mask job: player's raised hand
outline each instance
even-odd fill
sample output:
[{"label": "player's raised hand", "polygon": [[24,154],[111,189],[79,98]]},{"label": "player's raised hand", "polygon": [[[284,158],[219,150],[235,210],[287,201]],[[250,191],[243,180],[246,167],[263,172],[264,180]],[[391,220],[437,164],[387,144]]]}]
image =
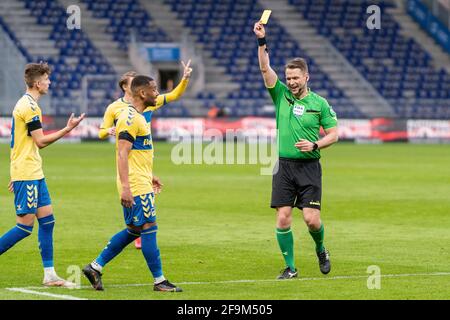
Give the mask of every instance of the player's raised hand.
[{"label": "player's raised hand", "polygon": [[264,25],[260,22],[259,21],[254,24],[254,28],[253,30],[257,37],[258,38],[264,38],[265,36],[265,30]]},{"label": "player's raised hand", "polygon": [[162,190],[163,185],[160,180],[157,176],[153,176],[152,181],[152,183],[155,194],[159,194]]},{"label": "player's raised hand", "polygon": [[190,78],[191,72],[194,70],[190,67],[191,59],[189,59],[186,65],[184,62],[185,61],[181,61],[182,64],[184,69],[183,78],[187,79]]},{"label": "player's raised hand", "polygon": [[75,113],[72,113],[68,121],[66,126],[69,130],[70,131],[72,130],[79,125],[80,122],[84,119],[85,115],[85,113],[81,114],[79,117],[75,117],[74,114]]},{"label": "player's raised hand", "polygon": [[128,188],[123,188],[121,195],[121,202],[122,206],[127,207],[125,208],[130,208],[135,204],[134,199],[132,195],[131,190]]}]

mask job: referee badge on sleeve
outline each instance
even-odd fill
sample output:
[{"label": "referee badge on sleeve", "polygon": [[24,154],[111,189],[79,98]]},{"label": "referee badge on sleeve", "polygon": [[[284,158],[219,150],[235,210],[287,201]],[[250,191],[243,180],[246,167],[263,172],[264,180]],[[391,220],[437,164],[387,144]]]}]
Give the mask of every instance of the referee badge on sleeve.
[{"label": "referee badge on sleeve", "polygon": [[305,108],[303,105],[294,105],[293,109],[291,110],[293,110],[293,114],[298,117],[303,115]]},{"label": "referee badge on sleeve", "polygon": [[329,111],[331,116],[334,118],[338,117],[337,116],[336,113],[331,106],[330,107]]}]

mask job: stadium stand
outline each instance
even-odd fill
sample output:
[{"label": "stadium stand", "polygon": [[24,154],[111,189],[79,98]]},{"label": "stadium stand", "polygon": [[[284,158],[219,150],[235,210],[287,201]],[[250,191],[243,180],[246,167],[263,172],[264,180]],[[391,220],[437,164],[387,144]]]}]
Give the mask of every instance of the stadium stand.
[{"label": "stadium stand", "polygon": [[[117,77],[112,67],[101,53],[92,43],[82,30],[68,30],[66,26],[67,15],[64,9],[57,2],[50,0],[33,1],[29,0],[20,0],[36,20],[37,24],[51,27],[49,39],[53,41],[58,52],[57,56],[39,55],[33,55],[25,48],[4,20],[0,18],[0,24],[17,46],[20,51],[26,58],[28,62],[46,61],[52,66],[51,85],[52,104],[55,115],[65,114],[70,111],[80,112],[80,98],[83,81],[86,77],[87,89],[86,95],[89,100],[87,111],[90,116],[98,116],[103,114],[104,110],[109,103],[121,95],[117,86]],[[122,15],[121,24],[123,29],[114,31],[114,23],[109,27],[109,31],[117,33],[115,40],[119,43],[128,43],[131,29],[135,28],[149,17],[139,9],[135,1],[124,1],[118,2],[110,1],[102,3],[109,5],[103,7],[108,13],[112,7],[117,17]],[[174,103],[172,108],[162,109],[158,112],[163,116],[188,116],[188,113],[181,103]],[[160,30],[156,33],[146,33],[147,28],[140,28],[144,31],[140,36],[145,41],[167,41],[166,37]],[[90,2],[99,6],[96,10],[101,8],[102,2]],[[142,20],[134,20],[139,12]],[[135,24],[129,25],[129,21],[134,21]],[[100,9],[98,14],[105,13]],[[123,51],[128,48],[122,46]],[[110,21],[115,21],[113,16]]]},{"label": "stadium stand", "polygon": [[121,0],[117,1],[111,0],[102,0],[96,1],[82,0],[92,12],[94,17],[101,18],[107,18],[110,23],[105,31],[113,35],[113,38],[122,50],[127,50],[131,40],[130,35],[135,32],[138,41],[149,42],[170,42],[171,40],[164,32],[154,24],[150,15],[141,6],[137,0]]},{"label": "stadium stand", "polygon": [[[170,37],[160,28],[155,25],[151,16],[140,4],[137,0],[103,0],[95,1],[83,0],[87,7],[92,13],[94,18],[102,18],[106,19],[110,22],[103,31],[112,35],[113,39],[121,50],[127,51],[133,34],[137,41],[146,42],[171,42]],[[89,105],[90,110],[96,114],[102,114],[105,107],[113,100],[117,98],[117,80],[98,80],[92,79],[89,85],[94,91],[95,101]],[[184,105],[182,101],[171,102],[170,108],[163,108],[157,111],[159,116],[166,117],[186,117],[190,115],[188,110]],[[90,101],[94,97],[90,96]]]},{"label": "stadium stand", "polygon": [[400,118],[416,118],[439,119],[450,117],[449,105],[450,93],[450,75],[443,69],[437,69],[433,67],[430,56],[423,47],[412,39],[407,38],[402,35],[399,25],[386,9],[395,5],[392,1],[377,2],[382,12],[382,28],[378,30],[369,30],[366,26],[367,15],[366,8],[371,5],[372,1],[326,0],[315,1],[309,0],[289,0],[290,4],[322,35],[330,40],[333,44],[385,98],[393,107]]},{"label": "stadium stand", "polygon": [[[259,19],[263,9],[256,0],[244,1],[239,2],[228,0],[218,2],[206,0],[197,1],[189,0],[181,2],[174,0],[165,0],[184,22],[185,26],[190,28],[207,50],[226,67],[227,71],[241,86],[241,90],[230,93],[226,101],[214,101],[214,96],[210,93],[203,93],[198,97],[207,100],[206,105],[210,103],[208,99],[222,107],[226,107],[229,111],[231,116],[256,115],[262,115],[262,106],[270,103],[270,99],[262,81],[257,58],[257,47],[255,37],[252,31],[254,22]],[[272,67],[278,72],[280,79],[284,79],[284,65],[289,59],[299,56],[305,57],[309,63],[311,76],[311,89],[327,97],[330,103],[339,115],[346,118],[365,117],[349,100],[341,90],[337,88],[327,76],[275,20],[271,20],[269,42]]]},{"label": "stadium stand", "polygon": [[65,10],[54,1],[48,0],[33,1],[29,0],[23,0],[24,5],[36,19],[38,24],[51,27],[49,38],[54,41],[58,54],[57,56],[38,56],[29,54],[20,44],[20,40],[15,39],[19,47],[29,62],[46,61],[52,66],[52,73],[51,78],[52,84],[51,93],[55,108],[55,114],[67,114],[68,110],[79,111],[79,105],[77,99],[79,96],[83,76],[90,74],[112,74],[113,70],[101,53],[93,46],[91,42],[82,30],[68,30],[66,26],[66,20],[67,18]]},{"label": "stadium stand", "polygon": [[0,17],[0,26],[6,33],[14,43],[23,56],[28,60],[26,61],[31,61],[32,59],[31,55],[28,52],[17,38],[14,33],[9,27],[5,21],[3,20],[1,16]]},{"label": "stadium stand", "polygon": [[[321,35],[328,39],[336,48],[390,104],[399,118],[450,119],[450,75],[445,70],[435,67],[428,51],[414,40],[404,36],[399,25],[386,9],[395,6],[395,1],[375,1],[382,8],[382,30],[369,30],[366,26],[367,15],[366,8],[372,1],[330,0],[287,0],[299,16],[306,20]],[[213,92],[203,91],[195,97],[206,113],[212,105],[227,109],[230,117],[273,115],[273,109],[263,107],[272,105],[262,80],[258,65],[256,40],[252,31],[253,23],[258,20],[263,9],[257,0],[236,1],[230,0],[217,1],[207,0],[159,0],[173,11],[202,46],[203,50],[224,67],[227,73],[240,88],[229,93],[225,99],[216,97]],[[66,26],[67,13],[59,1],[47,0],[4,0],[23,4],[36,20],[37,24],[51,29],[48,37],[54,45],[57,55],[35,54],[0,15],[0,25],[28,61],[47,60],[53,67],[51,92],[53,109],[56,115],[79,111],[83,93],[88,99],[87,111],[90,116],[98,116],[102,114],[107,104],[120,96],[116,81],[117,75],[105,56],[82,30],[68,30]],[[80,0],[96,18],[107,19],[108,23],[102,32],[110,34],[120,50],[127,51],[133,33],[139,41],[156,42],[169,42],[173,40],[151,18],[158,12],[148,12],[139,0]],[[341,118],[366,118],[359,109],[316,62],[302,50],[302,44],[294,40],[275,18],[271,18],[268,34],[271,63],[281,79],[284,79],[284,65],[291,57],[304,56],[309,63],[311,76],[310,85],[312,90],[326,97]],[[157,111],[159,116],[191,116],[182,99],[171,104],[171,108],[163,108]]]}]

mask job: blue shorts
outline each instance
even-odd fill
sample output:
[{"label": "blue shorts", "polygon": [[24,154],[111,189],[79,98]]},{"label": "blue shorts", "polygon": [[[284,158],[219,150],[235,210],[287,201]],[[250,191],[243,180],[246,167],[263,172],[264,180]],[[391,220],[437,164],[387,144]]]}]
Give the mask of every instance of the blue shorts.
[{"label": "blue shorts", "polygon": [[52,204],[51,201],[47,186],[44,178],[39,180],[19,181],[14,181],[13,186],[15,198],[14,203],[15,201],[16,215],[31,214],[36,214],[38,208]]},{"label": "blue shorts", "polygon": [[152,223],[156,221],[155,196],[153,192],[151,193],[142,195],[134,197],[135,204],[130,208],[123,207],[124,218],[127,225],[141,226],[147,223]]}]

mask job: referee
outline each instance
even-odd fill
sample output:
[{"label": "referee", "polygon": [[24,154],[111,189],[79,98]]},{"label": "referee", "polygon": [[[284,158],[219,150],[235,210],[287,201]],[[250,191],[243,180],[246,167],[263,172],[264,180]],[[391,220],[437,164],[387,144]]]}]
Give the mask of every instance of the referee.
[{"label": "referee", "polygon": [[[258,42],[258,56],[260,68],[264,81],[275,106],[279,148],[279,169],[273,174],[271,207],[276,209],[277,215],[276,234],[280,249],[287,266],[278,277],[278,279],[289,279],[299,276],[294,261],[294,243],[291,229],[292,215],[292,208],[296,207],[302,210],[304,220],[315,243],[320,270],[324,274],[328,274],[331,269],[329,253],[324,246],[324,226],[320,218],[322,173],[319,161],[320,155],[320,150],[329,146],[338,141],[337,124],[337,116],[326,100],[310,90],[307,84],[309,77],[307,64],[303,58],[296,58],[288,62],[285,68],[286,85],[279,80],[275,72],[270,66],[268,51],[266,42],[264,25],[258,22],[253,26]],[[319,132],[321,126],[324,130],[325,136],[319,140]]]}]

